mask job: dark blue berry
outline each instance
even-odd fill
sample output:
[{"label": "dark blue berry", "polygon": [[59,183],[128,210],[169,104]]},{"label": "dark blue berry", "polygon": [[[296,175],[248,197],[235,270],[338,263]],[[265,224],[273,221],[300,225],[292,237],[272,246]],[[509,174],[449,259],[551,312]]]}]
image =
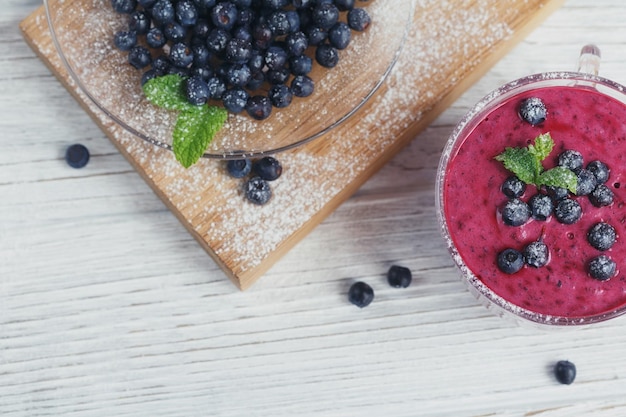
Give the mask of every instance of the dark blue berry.
[{"label": "dark blue berry", "polygon": [[277,10],[270,14],[267,19],[267,23],[274,36],[280,36],[285,35],[290,32],[290,24],[286,12],[281,10]]},{"label": "dark blue berry", "polygon": [[584,162],[583,157],[580,152],[573,150],[564,150],[558,157],[558,165],[569,169],[576,173],[577,173],[583,168]]},{"label": "dark blue berry", "polygon": [[114,44],[119,50],[124,51],[130,51],[137,43],[137,33],[133,31],[117,31],[114,36]]},{"label": "dark blue berry", "polygon": [[129,14],[136,10],[137,5],[137,1],[135,0],[111,0],[111,3],[114,10],[119,13],[122,13]]},{"label": "dark blue berry", "polygon": [[209,91],[209,95],[211,99],[217,100],[221,99],[227,88],[225,83],[221,78],[215,75],[206,80]]},{"label": "dark blue berry", "polygon": [[288,80],[290,76],[290,70],[287,68],[280,68],[282,69],[271,70],[266,72],[266,79],[270,84],[274,85],[281,84],[285,84]]},{"label": "dark blue berry", "polygon": [[226,61],[233,63],[237,63],[242,64],[248,62],[252,55],[252,46],[249,41],[243,39],[237,38],[232,38],[226,43],[225,50],[225,57]]},{"label": "dark blue berry", "polygon": [[301,26],[300,14],[295,10],[288,10],[284,13],[286,13],[286,17],[289,25],[289,33],[292,33],[300,30]]},{"label": "dark blue berry", "polygon": [[315,51],[315,58],[318,63],[324,67],[328,68],[332,68],[336,66],[339,60],[338,52],[336,48],[329,44],[322,44],[317,47]]},{"label": "dark blue berry", "polygon": [[161,55],[154,59],[152,63],[152,70],[153,68],[158,76],[167,74],[171,65],[169,58],[164,55]]},{"label": "dark blue berry", "polygon": [[542,123],[546,120],[547,114],[547,110],[545,105],[541,99],[536,97],[531,97],[524,100],[520,103],[518,111],[521,118],[528,123],[534,126],[538,125]]},{"label": "dark blue berry", "polygon": [[176,19],[182,26],[189,27],[193,26],[197,23],[199,14],[197,9],[192,0],[180,0],[176,5],[175,13]]},{"label": "dark blue berry", "polygon": [[263,50],[269,48],[272,38],[272,32],[268,25],[264,23],[260,22],[253,26],[251,31],[252,37],[254,41],[254,45],[259,49]]},{"label": "dark blue berry", "polygon": [[614,227],[607,223],[603,222],[599,222],[594,225],[587,233],[587,239],[590,245],[596,249],[601,251],[605,251],[611,248],[615,242],[617,237],[616,232]]},{"label": "dark blue berry", "polygon": [[227,67],[225,76],[226,78],[226,82],[232,86],[237,87],[244,87],[249,81],[251,77],[251,71],[249,67],[245,64],[232,64]]},{"label": "dark blue berry", "polygon": [[222,29],[214,28],[209,33],[206,39],[206,45],[211,52],[218,53],[224,50],[226,46],[228,41],[231,37],[227,31]]},{"label": "dark blue berry", "polygon": [[599,184],[604,184],[608,180],[610,173],[608,166],[599,160],[591,161],[587,166],[587,170],[593,173],[596,178],[596,182]]},{"label": "dark blue berry", "polygon": [[204,80],[206,82],[209,78],[213,76],[214,74],[211,68],[207,66],[198,67],[194,66],[191,69],[190,76],[197,76]]},{"label": "dark blue berry", "polygon": [[548,186],[547,188],[546,186],[547,193],[554,202],[557,202],[569,196],[569,192],[568,189],[562,187]]},{"label": "dark blue berry", "polygon": [[146,35],[146,43],[152,48],[158,49],[162,47],[166,44],[167,40],[163,32],[158,27],[152,27]]},{"label": "dark blue berry", "polygon": [[549,259],[549,251],[547,246],[544,242],[540,241],[534,241],[527,245],[524,250],[523,256],[527,265],[537,268],[539,268],[546,265]]},{"label": "dark blue berry", "polygon": [[526,223],[530,219],[531,213],[530,207],[523,201],[517,198],[506,201],[504,206],[502,210],[502,219],[505,224],[511,226],[520,226]]},{"label": "dark blue berry", "polygon": [[264,57],[265,63],[270,70],[274,70],[283,69],[287,63],[288,59],[288,55],[286,51],[282,47],[278,46],[270,46],[266,51]]},{"label": "dark blue berry", "polygon": [[176,22],[170,22],[164,26],[163,30],[164,36],[165,34],[166,39],[172,42],[181,42],[185,40],[186,34],[186,30],[183,26]]},{"label": "dark blue berry", "polygon": [[139,10],[132,13],[129,18],[129,29],[135,32],[140,35],[144,35],[148,33],[150,26],[151,20],[148,14],[144,11],[139,11]]},{"label": "dark blue berry", "polygon": [[272,195],[271,187],[267,181],[257,176],[251,178],[244,183],[244,193],[247,199],[251,202],[258,205],[264,205],[271,199]]},{"label": "dark blue berry", "polygon": [[600,255],[590,260],[587,266],[588,272],[591,277],[600,281],[606,281],[615,275],[617,270],[617,266],[615,262],[609,256],[605,255]]},{"label": "dark blue berry", "polygon": [[240,27],[236,27],[232,33],[233,38],[244,40],[252,44],[253,40],[252,36],[249,29],[247,27],[239,26]]},{"label": "dark blue berry", "polygon": [[347,48],[351,40],[351,31],[347,24],[343,22],[338,22],[329,30],[328,34],[328,38],[331,45],[340,50]]},{"label": "dark blue berry", "polygon": [[256,175],[267,181],[273,181],[277,179],[281,176],[282,172],[282,166],[278,160],[271,156],[267,156],[257,160],[253,164],[252,169]]},{"label": "dark blue berry", "polygon": [[289,87],[284,84],[277,84],[272,86],[268,92],[268,96],[273,106],[277,108],[284,108],[288,106],[292,101],[293,96],[291,91]]},{"label": "dark blue berry", "polygon": [[249,99],[246,105],[246,110],[249,115],[254,119],[259,120],[263,120],[269,117],[271,113],[272,109],[272,105],[268,97],[259,95],[255,95]]},{"label": "dark blue berry", "polygon": [[614,194],[612,190],[604,184],[599,184],[589,195],[589,199],[592,204],[597,207],[603,207],[608,206],[612,204],[614,200]]},{"label": "dark blue berry", "polygon": [[367,306],[373,301],[374,297],[374,292],[371,286],[364,282],[360,281],[352,284],[348,292],[348,298],[349,302],[360,308],[363,308]]},{"label": "dark blue berry", "polygon": [[212,28],[212,25],[207,19],[199,18],[196,23],[192,28],[192,34],[199,39],[207,40],[206,39]]},{"label": "dark blue berry", "polygon": [[502,192],[509,198],[514,198],[521,197],[524,193],[526,189],[526,184],[522,181],[516,176],[509,176],[504,182],[501,187]]},{"label": "dark blue berry", "polygon": [[306,75],[311,72],[313,64],[312,60],[309,56],[305,55],[298,56],[294,56],[289,59],[289,64],[290,72],[295,75]]},{"label": "dark blue berry", "polygon": [[170,75],[177,75],[182,78],[185,78],[189,76],[190,72],[189,68],[184,68],[173,65],[169,67],[167,74]]},{"label": "dark blue berry", "polygon": [[535,220],[544,221],[548,219],[551,215],[554,209],[554,204],[552,200],[548,195],[542,194],[536,194],[532,196],[528,203],[530,207],[532,216]]},{"label": "dark blue berry", "polygon": [[261,72],[257,72],[252,74],[250,79],[246,85],[246,88],[252,91],[258,90],[263,84],[265,81],[265,75]]},{"label": "dark blue berry", "polygon": [[203,44],[196,44],[192,46],[193,57],[193,61],[192,63],[194,67],[204,67],[209,65],[209,61],[211,58],[211,54],[207,47]]},{"label": "dark blue berry", "polygon": [[347,18],[349,27],[354,30],[360,32],[364,31],[368,28],[371,23],[371,19],[367,11],[361,8],[354,8],[348,12]]},{"label": "dark blue berry", "polygon": [[524,258],[522,253],[512,248],[507,248],[498,254],[497,259],[497,265],[500,270],[505,273],[509,274],[513,274],[521,270],[524,265]]},{"label": "dark blue berry", "polygon": [[201,77],[197,76],[192,76],[186,80],[185,87],[185,91],[187,99],[191,104],[196,105],[200,105],[205,104],[208,100],[210,96],[209,88],[207,84]]},{"label": "dark blue berry", "polygon": [[289,4],[290,0],[262,0],[263,6],[267,7],[271,9],[279,9],[285,7]]},{"label": "dark blue berry", "polygon": [[557,220],[561,223],[566,224],[572,224],[576,222],[581,218],[582,214],[582,209],[579,203],[575,200],[567,198],[559,201],[554,211],[555,216]]},{"label": "dark blue berry", "polygon": [[149,81],[155,78],[157,78],[158,75],[154,69],[150,69],[146,71],[142,74],[142,76],[140,82],[142,86]]},{"label": "dark blue berry", "polygon": [[154,20],[157,25],[164,25],[174,21],[175,17],[175,10],[173,4],[168,0],[158,0],[151,9],[151,13]]},{"label": "dark blue berry", "polygon": [[392,265],[389,269],[387,275],[387,280],[390,286],[397,288],[407,288],[410,284],[412,280],[412,274],[410,269],[408,268],[396,265]]},{"label": "dark blue berry", "polygon": [[581,196],[588,195],[596,188],[597,182],[595,175],[591,171],[584,169],[579,169],[577,176],[577,182],[576,195]]},{"label": "dark blue berry", "polygon": [[131,65],[137,69],[142,69],[146,67],[151,64],[151,57],[150,53],[148,49],[139,45],[135,45],[137,46],[132,47],[128,55],[128,60]]},{"label": "dark blue berry", "polygon": [[328,37],[328,32],[321,28],[313,26],[314,27],[308,27],[305,32],[308,40],[308,44],[315,46],[321,45]]},{"label": "dark blue berry", "polygon": [[232,113],[240,113],[245,109],[249,95],[244,89],[236,87],[232,89],[226,90],[222,97],[223,104],[226,109],[227,110]]},{"label": "dark blue berry", "polygon": [[308,97],[313,93],[314,89],[314,83],[312,79],[305,75],[301,75],[303,76],[298,76],[294,77],[291,83],[291,90],[293,95],[297,97]]},{"label": "dark blue berry", "polygon": [[180,42],[172,45],[169,56],[171,63],[175,66],[183,68],[187,67],[192,64],[194,58],[192,49],[184,43]]},{"label": "dark blue berry", "polygon": [[74,168],[81,168],[85,166],[88,162],[90,158],[90,154],[88,150],[84,145],[80,144],[73,144],[67,148],[65,155],[65,159],[68,165]]},{"label": "dark blue berry", "polygon": [[232,28],[237,20],[238,14],[238,8],[232,3],[227,1],[225,2],[221,2],[215,5],[211,10],[211,20],[215,27],[228,30]]},{"label": "dark blue berry", "polygon": [[238,159],[228,160],[226,164],[226,168],[228,173],[231,177],[238,178],[242,178],[248,175],[251,171],[252,164],[250,159],[245,158],[243,159]]},{"label": "dark blue berry", "polygon": [[303,32],[299,31],[298,32],[290,33],[286,38],[286,43],[287,51],[290,55],[295,56],[300,56],[305,52],[309,45],[308,38]]},{"label": "dark blue berry", "polygon": [[576,375],[576,368],[574,364],[566,360],[562,360],[557,362],[554,368],[554,373],[556,378],[559,383],[568,385],[572,383],[575,379]]},{"label": "dark blue berry", "polygon": [[338,22],[339,18],[339,10],[334,4],[330,3],[323,3],[318,5],[312,10],[311,17],[314,24],[319,27],[328,30]]},{"label": "dark blue berry", "polygon": [[340,11],[344,11],[351,10],[353,9],[355,4],[355,0],[335,0],[334,3]]},{"label": "dark blue berry", "polygon": [[156,2],[156,0],[138,0],[137,3],[145,9],[148,10],[152,8]]}]

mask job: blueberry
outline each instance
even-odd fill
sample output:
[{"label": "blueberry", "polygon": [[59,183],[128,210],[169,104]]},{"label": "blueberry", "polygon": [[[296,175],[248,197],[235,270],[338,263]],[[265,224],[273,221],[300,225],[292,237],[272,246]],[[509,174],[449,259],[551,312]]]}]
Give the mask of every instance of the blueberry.
[{"label": "blueberry", "polygon": [[176,4],[175,13],[176,19],[182,26],[189,27],[194,26],[197,22],[199,14],[197,9],[192,0],[181,0]]},{"label": "blueberry", "polygon": [[591,277],[600,281],[604,281],[608,280],[616,274],[617,268],[616,264],[609,256],[605,255],[600,255],[590,260],[587,266],[589,274]]},{"label": "blueberry", "polygon": [[298,32],[290,33],[286,38],[286,44],[287,52],[292,56],[300,56],[305,52],[308,47],[308,38],[303,32],[299,31]]},{"label": "blueberry", "polygon": [[151,62],[151,57],[150,53],[148,49],[139,45],[135,45],[137,46],[132,47],[128,55],[128,61],[131,65],[137,69],[141,69],[147,67]]},{"label": "blueberry", "polygon": [[595,175],[590,171],[586,169],[580,169],[577,174],[577,182],[576,195],[581,196],[588,195],[596,188],[597,182]]},{"label": "blueberry", "polygon": [[338,22],[339,18],[339,11],[337,7],[332,3],[328,2],[319,4],[312,10],[311,17],[314,24],[318,27],[328,30]]},{"label": "blueberry", "polygon": [[290,75],[290,70],[287,68],[283,68],[279,69],[267,71],[265,75],[268,82],[273,85],[281,84],[285,84],[288,80]]},{"label": "blueberry", "polygon": [[390,286],[397,288],[407,288],[410,284],[412,280],[412,274],[410,269],[408,268],[396,265],[392,265],[389,269],[387,275],[387,280]]},{"label": "blueberry", "polygon": [[598,184],[604,184],[608,180],[610,173],[608,166],[602,162],[598,160],[594,160],[587,165],[587,170],[591,171],[594,175]]},{"label": "blueberry", "polygon": [[538,193],[532,196],[528,203],[530,207],[532,216],[535,220],[544,221],[548,219],[551,215],[554,209],[554,204],[551,198],[547,195]]},{"label": "blueberry", "polygon": [[555,216],[560,223],[567,224],[572,224],[576,222],[581,218],[582,214],[582,209],[580,205],[577,201],[567,198],[559,201],[554,211]]},{"label": "blueberry", "polygon": [[498,254],[497,261],[498,268],[503,272],[509,274],[513,274],[521,270],[524,265],[524,258],[522,253],[512,248],[507,248]]},{"label": "blueberry", "polygon": [[613,226],[607,223],[603,222],[599,222],[594,225],[587,233],[587,239],[591,246],[598,250],[602,251],[606,251],[612,247],[616,240],[616,232]]},{"label": "blueberry", "polygon": [[300,14],[295,10],[288,10],[284,13],[286,13],[286,17],[289,25],[289,33],[291,33],[299,31],[301,27],[301,23]]},{"label": "blueberry", "polygon": [[235,87],[235,88],[227,90],[222,97],[223,104],[226,109],[227,110],[232,113],[241,113],[245,109],[249,95],[245,90],[241,88]]},{"label": "blueberry", "polygon": [[286,12],[281,10],[277,10],[270,14],[267,19],[267,23],[274,36],[280,36],[285,35],[290,32],[290,23],[287,16]]},{"label": "blueberry", "polygon": [[569,169],[576,173],[583,168],[584,161],[582,156],[579,151],[571,150],[564,150],[558,157],[558,165]]},{"label": "blueberry", "polygon": [[346,23],[342,22],[338,22],[329,30],[328,34],[328,38],[331,45],[340,50],[347,48],[351,40],[351,31],[349,27]]},{"label": "blueberry", "polygon": [[237,63],[242,64],[247,62],[251,58],[252,54],[252,46],[250,42],[246,40],[238,38],[232,38],[226,43],[225,50],[225,57],[226,61],[233,63]]},{"label": "blueberry", "polygon": [[152,27],[146,35],[146,43],[152,48],[158,49],[162,47],[166,44],[167,40],[163,32],[158,27]]},{"label": "blueberry", "polygon": [[229,33],[225,30],[216,28],[213,28],[207,36],[206,41],[206,45],[212,53],[219,53],[224,50],[226,46],[228,41],[231,37]]},{"label": "blueberry", "polygon": [[156,2],[156,0],[138,0],[138,4],[144,8],[145,9],[151,9],[154,5]]},{"label": "blueberry", "polygon": [[314,26],[307,28],[305,32],[307,37],[308,43],[310,45],[317,46],[322,44],[328,37],[328,32],[321,28]]},{"label": "blueberry", "polygon": [[545,105],[541,99],[536,97],[531,97],[524,100],[520,103],[518,111],[521,118],[528,123],[534,126],[538,125],[542,123],[546,120],[547,114],[547,110]]},{"label": "blueberry", "polygon": [[314,89],[314,84],[313,80],[309,77],[304,75],[294,77],[291,83],[291,90],[293,95],[297,97],[308,97],[313,93]]},{"label": "blueberry", "polygon": [[271,156],[267,156],[257,160],[253,164],[252,169],[255,174],[261,178],[267,181],[273,181],[277,179],[281,176],[282,172],[282,166],[278,160]]},{"label": "blueberry", "polygon": [[149,81],[157,77],[158,76],[155,70],[153,69],[149,69],[143,73],[140,81],[141,85],[142,86]]},{"label": "blueberry", "polygon": [[216,4],[211,10],[211,20],[215,27],[228,30],[233,27],[237,19],[238,15],[238,11],[236,6],[230,2],[226,1]]},{"label": "blueberry", "polygon": [[206,81],[209,91],[209,97],[214,100],[218,100],[221,99],[226,90],[226,85],[224,81],[218,76],[215,75],[211,77]]},{"label": "blueberry", "polygon": [[348,12],[347,20],[350,28],[356,31],[360,32],[364,31],[368,28],[371,23],[371,19],[367,11],[361,8],[354,8]]},{"label": "blueberry", "polygon": [[136,9],[137,5],[137,1],[135,0],[111,0],[111,3],[114,10],[119,13],[129,14],[131,13]]},{"label": "blueberry", "polygon": [[202,18],[198,18],[197,22],[192,28],[192,34],[199,39],[202,39],[206,41],[206,39],[212,28],[212,24],[206,19]]},{"label": "blueberry", "polygon": [[340,11],[344,11],[351,10],[354,8],[355,0],[335,0],[334,2],[337,7]]},{"label": "blueberry", "polygon": [[134,11],[129,18],[129,29],[135,32],[140,35],[144,35],[148,33],[150,26],[151,20],[149,15],[144,11]]},{"label": "blueberry", "polygon": [[551,186],[547,186],[546,189],[547,193],[554,202],[557,202],[566,198],[570,195],[568,189],[561,187]]},{"label": "blueberry", "polygon": [[265,6],[271,9],[279,9],[287,6],[290,2],[290,0],[262,0],[264,6]]},{"label": "blueberry", "polygon": [[271,87],[268,93],[268,96],[273,106],[277,108],[284,108],[288,106],[292,101],[293,95],[289,87],[284,84],[276,84]]},{"label": "blueberry", "polygon": [[157,75],[163,75],[167,74],[170,67],[171,67],[171,63],[168,57],[164,55],[162,55],[155,58],[152,63],[152,68],[156,71]]},{"label": "blueberry", "polygon": [[504,206],[502,210],[502,218],[504,223],[510,226],[520,226],[526,223],[529,219],[531,215],[531,210],[527,203],[517,198],[506,201]]},{"label": "blueberry", "polygon": [[173,4],[168,0],[158,0],[151,9],[151,13],[154,20],[157,25],[164,25],[174,21],[175,17],[175,10]]},{"label": "blueberry", "polygon": [[509,198],[514,198],[521,197],[524,193],[526,189],[526,184],[522,181],[516,176],[509,176],[504,182],[501,187],[502,192]]},{"label": "blueberry", "polygon": [[595,206],[600,207],[608,206],[612,204],[614,199],[614,195],[613,191],[604,184],[599,184],[589,195],[590,202]]},{"label": "blueberry", "polygon": [[530,266],[537,268],[541,267],[547,264],[549,257],[549,251],[547,246],[544,242],[540,241],[534,241],[529,244],[525,247],[523,255],[526,263]]},{"label": "blueberry", "polygon": [[287,63],[288,59],[288,55],[286,51],[282,47],[278,46],[270,46],[265,53],[264,57],[265,63],[270,70],[283,69]]},{"label": "blueberry", "polygon": [[246,176],[251,172],[252,164],[250,159],[245,158],[243,159],[238,159],[228,160],[226,164],[226,168],[228,173],[231,177],[238,178],[242,178]]},{"label": "blueberry", "polygon": [[562,360],[557,362],[554,368],[554,374],[556,378],[559,383],[568,385],[572,383],[575,379],[576,375],[576,366],[572,363],[566,360]]},{"label": "blueberry", "polygon": [[228,66],[226,72],[225,77],[226,77],[225,81],[232,86],[237,87],[243,87],[247,84],[251,77],[251,71],[249,67],[245,64],[233,64]]},{"label": "blueberry", "polygon": [[186,36],[186,29],[177,22],[170,22],[163,27],[163,32],[167,40],[175,43],[184,41]]},{"label": "blueberry", "polygon": [[204,104],[208,101],[210,94],[209,89],[207,84],[201,77],[197,76],[192,76],[186,80],[185,87],[185,91],[188,102],[194,105],[200,105]]},{"label": "blueberry", "polygon": [[364,282],[360,281],[352,284],[349,290],[348,294],[348,298],[349,302],[355,305],[360,308],[363,308],[367,306],[373,301],[374,297],[374,292],[371,286]]},{"label": "blueberry", "polygon": [[192,65],[195,67],[204,67],[209,65],[209,61],[211,57],[211,54],[205,44],[196,44],[192,46],[193,60]]},{"label": "blueberry", "polygon": [[184,43],[180,42],[172,45],[170,49],[169,56],[170,60],[173,65],[178,67],[183,68],[187,67],[192,64],[193,60],[193,52],[191,48]]},{"label": "blueberry", "polygon": [[87,165],[90,158],[90,154],[88,149],[84,145],[80,144],[73,144],[66,149],[65,155],[65,159],[68,165],[74,168],[81,168]]},{"label": "blueberry", "polygon": [[263,120],[269,117],[271,113],[272,109],[272,105],[268,97],[257,95],[249,99],[246,105],[246,110],[249,115],[254,119],[259,120]]},{"label": "blueberry", "polygon": [[298,56],[294,56],[289,59],[289,67],[292,74],[297,75],[306,75],[311,72],[313,64],[312,60],[309,56],[305,55]]},{"label": "blueberry", "polygon": [[268,25],[259,21],[257,24],[253,25],[251,32],[254,42],[253,42],[256,47],[263,50],[268,48],[271,42],[272,38],[272,32]]},{"label": "blueberry", "polygon": [[260,205],[264,205],[271,199],[272,195],[271,187],[267,181],[257,176],[254,176],[244,183],[244,193],[247,199],[254,204]]},{"label": "blueberry", "polygon": [[339,60],[338,52],[336,48],[329,44],[321,44],[316,48],[315,53],[315,58],[318,63],[324,67],[328,68],[332,68],[336,66]]},{"label": "blueberry", "polygon": [[252,91],[259,89],[263,84],[265,81],[265,75],[261,72],[256,72],[251,75],[251,77],[246,85],[246,88]]},{"label": "blueberry", "polygon": [[124,51],[130,51],[137,43],[137,33],[133,31],[117,31],[114,36],[114,44],[119,50]]}]

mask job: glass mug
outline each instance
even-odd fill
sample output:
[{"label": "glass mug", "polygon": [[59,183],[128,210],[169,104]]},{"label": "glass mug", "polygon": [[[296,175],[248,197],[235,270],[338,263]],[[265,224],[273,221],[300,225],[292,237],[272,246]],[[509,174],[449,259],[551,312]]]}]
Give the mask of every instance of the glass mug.
[{"label": "glass mug", "polygon": [[[455,128],[444,149],[439,165],[436,182],[438,220],[450,253],[471,293],[486,307],[503,317],[513,318],[517,323],[535,323],[541,326],[571,326],[592,324],[616,317],[626,312],[626,265],[619,264],[626,262],[626,212],[623,208],[626,198],[626,87],[597,75],[601,52],[595,45],[587,45],[581,50],[578,72],[551,72],[532,75],[510,82],[489,94],[473,107]],[[563,189],[527,184],[521,196],[505,195],[502,185],[512,174],[496,156],[504,152],[506,148],[528,148],[538,136],[549,133],[555,147],[541,163],[540,173],[559,165],[558,156],[567,149],[577,151],[583,158],[583,171],[592,172],[591,161],[601,161],[609,170],[608,180],[593,178],[594,194],[601,189],[613,199],[600,204],[578,186],[577,193],[562,193]],[[530,97],[542,99],[547,114],[544,121],[533,125],[520,116],[520,104]],[[513,226],[503,218],[503,207],[512,199],[522,200],[521,211],[530,217],[520,225]],[[521,270],[504,272],[498,265],[498,254],[514,248]],[[544,218],[530,209],[530,202],[536,195],[548,195],[550,214]],[[591,231],[614,231],[614,242],[611,247],[598,249]],[[556,215],[572,205],[580,207],[581,217],[570,223]],[[541,266],[528,260],[537,254],[529,250],[538,245],[547,248],[547,263]],[[604,267],[607,277],[595,274]],[[585,177],[578,168],[573,168],[579,177]]]}]

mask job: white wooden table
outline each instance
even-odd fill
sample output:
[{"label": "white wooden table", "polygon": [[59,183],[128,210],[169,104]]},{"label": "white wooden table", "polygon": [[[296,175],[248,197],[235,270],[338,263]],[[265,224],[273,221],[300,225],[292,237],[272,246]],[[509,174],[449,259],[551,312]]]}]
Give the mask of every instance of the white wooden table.
[{"label": "white wooden table", "polygon": [[[626,416],[626,317],[586,329],[549,332],[514,325],[495,316],[477,303],[461,283],[439,235],[434,207],[434,177],[440,151],[457,120],[483,95],[507,81],[533,72],[574,69],[581,45],[590,42],[600,45],[603,55],[601,75],[626,84],[626,3],[621,0],[570,0],[500,62],[444,114],[246,292],[238,292],[23,41],[17,24],[40,4],[38,0],[3,0],[0,15],[0,406],[1,416],[397,416]],[[368,281],[376,291],[376,300],[362,311],[347,302],[346,289],[356,279]],[[62,159],[66,146],[82,142],[92,151],[92,160],[82,171],[69,168]],[[404,291],[388,287],[384,275],[392,263],[412,268],[414,283]],[[567,358],[578,366],[578,377],[571,386],[559,385],[551,374],[554,362]]]}]

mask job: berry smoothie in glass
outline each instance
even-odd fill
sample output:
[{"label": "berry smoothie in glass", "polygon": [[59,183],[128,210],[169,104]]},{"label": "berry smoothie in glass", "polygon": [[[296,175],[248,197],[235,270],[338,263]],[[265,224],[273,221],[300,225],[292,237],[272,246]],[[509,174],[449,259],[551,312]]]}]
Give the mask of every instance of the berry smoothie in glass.
[{"label": "berry smoothie in glass", "polygon": [[600,50],[589,44],[581,50],[581,71],[536,74],[509,83],[488,95],[469,112],[455,129],[443,152],[437,176],[437,206],[442,233],[452,256],[471,292],[485,305],[500,315],[544,325],[560,326],[590,324],[618,316],[626,311],[626,87],[596,75]]}]

